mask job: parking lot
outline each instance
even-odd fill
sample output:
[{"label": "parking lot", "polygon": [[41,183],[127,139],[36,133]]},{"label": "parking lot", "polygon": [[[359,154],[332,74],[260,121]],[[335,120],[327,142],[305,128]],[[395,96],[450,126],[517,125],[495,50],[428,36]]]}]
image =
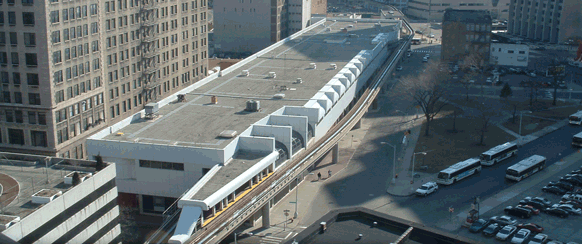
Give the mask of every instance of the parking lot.
[{"label": "parking lot", "polygon": [[[505,207],[510,206],[516,207],[520,201],[526,197],[542,197],[550,200],[553,205],[560,202],[562,195],[555,195],[550,193],[546,193],[541,190],[550,181],[557,181],[563,176],[574,170],[580,169],[580,160],[570,166],[560,165],[561,161],[556,163],[550,168],[547,168],[543,171],[536,174],[520,182],[515,183],[518,188],[521,184],[526,187],[516,190],[517,194],[508,193],[498,199],[504,202],[484,213],[482,211],[480,218],[487,220],[494,216],[499,216],[506,215],[504,211]],[[533,215],[528,219],[524,219],[513,216],[510,216],[518,221],[518,223],[534,223],[544,228],[542,233],[548,235],[550,240],[555,240],[567,243],[571,242],[582,243],[582,216],[578,215],[570,215],[566,218],[561,218],[557,216],[547,214],[542,211],[537,215]],[[465,227],[459,234],[483,243],[497,243],[502,242],[492,237],[486,237],[480,233],[470,233]],[[534,236],[532,235],[523,243],[527,243]],[[574,188],[580,190],[580,185]],[[547,174],[552,174],[548,179]],[[503,201],[505,198],[509,198],[507,201]],[[509,243],[511,238],[505,242]]]}]

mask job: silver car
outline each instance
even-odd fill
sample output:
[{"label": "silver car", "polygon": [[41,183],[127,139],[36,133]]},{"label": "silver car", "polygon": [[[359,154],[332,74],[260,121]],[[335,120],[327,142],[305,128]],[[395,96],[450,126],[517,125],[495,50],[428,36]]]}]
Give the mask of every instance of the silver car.
[{"label": "silver car", "polygon": [[493,222],[498,223],[502,225],[517,225],[517,220],[508,216],[502,215],[504,216],[495,216],[490,218],[490,221]]},{"label": "silver car", "polygon": [[573,205],[569,204],[563,204],[557,205],[559,204],[555,204],[551,207],[554,207],[562,209],[566,211],[570,214],[577,215],[582,215],[582,209],[578,208],[575,208]]},{"label": "silver car", "polygon": [[504,227],[497,233],[497,234],[495,238],[498,240],[504,241],[509,239],[512,235],[516,233],[517,227],[512,225],[508,225]]},{"label": "silver car", "polygon": [[530,244],[541,244],[545,243],[548,239],[548,235],[544,234],[537,234],[527,243]]}]

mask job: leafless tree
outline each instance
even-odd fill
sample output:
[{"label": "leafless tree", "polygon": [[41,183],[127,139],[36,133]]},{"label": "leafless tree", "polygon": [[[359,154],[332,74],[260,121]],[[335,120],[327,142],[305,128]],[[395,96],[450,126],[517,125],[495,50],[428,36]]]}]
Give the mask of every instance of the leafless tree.
[{"label": "leafless tree", "polygon": [[475,78],[476,74],[473,72],[467,72],[459,80],[458,84],[459,84],[465,89],[466,101],[469,101],[469,93],[470,89],[475,85],[470,81],[474,81],[473,79]]},{"label": "leafless tree", "polygon": [[441,112],[442,108],[446,105],[444,102],[439,102],[440,99],[446,97],[450,91],[449,86],[450,75],[448,73],[446,69],[440,68],[440,62],[436,61],[436,62],[431,61],[427,65],[425,70],[417,76],[411,76],[403,77],[398,85],[400,89],[396,89],[402,92],[396,95],[400,96],[404,96],[414,101],[422,110],[427,122],[425,136],[429,135],[430,124],[434,117]]},{"label": "leafless tree", "polygon": [[479,125],[478,130],[480,133],[480,140],[479,145],[485,145],[484,142],[484,138],[485,134],[488,130],[489,126],[490,126],[492,117],[496,114],[488,107],[484,104],[479,104],[478,109],[481,113],[478,118],[481,124]]}]

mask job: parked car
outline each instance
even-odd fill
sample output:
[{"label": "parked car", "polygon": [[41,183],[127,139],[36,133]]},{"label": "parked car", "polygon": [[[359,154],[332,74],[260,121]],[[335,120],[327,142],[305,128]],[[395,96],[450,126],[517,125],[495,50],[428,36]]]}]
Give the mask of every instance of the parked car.
[{"label": "parked car", "polygon": [[559,85],[558,83],[558,88],[563,89],[568,89],[567,85],[564,83],[560,83]]},{"label": "parked car", "polygon": [[491,223],[482,231],[483,235],[488,236],[493,236],[497,234],[497,233],[504,227],[498,223]]},{"label": "parked car", "polygon": [[525,224],[520,224],[515,227],[517,227],[521,229],[527,229],[533,232],[539,233],[543,232],[544,228],[536,224],[532,223],[529,223]]},{"label": "parked car", "polygon": [[430,58],[430,54],[426,53],[424,57],[428,58],[426,59]]},{"label": "parked car", "polygon": [[538,201],[533,201],[521,200],[519,203],[519,205],[527,205],[532,206],[536,208],[541,210],[546,208],[550,206],[545,205],[545,204]]},{"label": "parked car", "polygon": [[552,240],[546,243],[547,244],[565,244],[563,242],[555,240]]},{"label": "parked car", "polygon": [[438,190],[438,184],[435,182],[428,182],[420,186],[416,191],[416,195],[422,196],[426,196]]},{"label": "parked car", "polygon": [[542,189],[542,191],[549,193],[550,193],[558,195],[562,195],[566,193],[568,191],[564,189],[557,186],[544,186]]},{"label": "parked car", "polygon": [[566,193],[568,194],[563,195],[561,199],[564,201],[572,201],[570,200],[582,201],[582,194],[570,193]]},{"label": "parked car", "polygon": [[515,216],[521,218],[530,218],[532,214],[533,214],[531,210],[529,209],[518,207],[507,206],[504,210],[505,214]]},{"label": "parked car", "polygon": [[498,240],[504,241],[509,239],[516,233],[517,227],[512,225],[508,225],[504,227],[497,233],[496,238]]},{"label": "parked car", "polygon": [[582,208],[582,203],[578,201],[574,200],[570,200],[572,201],[560,201],[559,204],[567,204],[571,205],[576,208]]},{"label": "parked car", "polygon": [[[552,203],[548,199],[541,197],[526,197],[522,200],[529,201],[531,201],[540,203],[541,204],[545,207],[550,207]],[[541,208],[534,205],[531,205],[537,208]],[[530,205],[532,204],[528,204],[526,205]]]},{"label": "parked car", "polygon": [[424,57],[423,58],[422,62],[428,62],[428,58]]},{"label": "parked car", "polygon": [[580,179],[576,177],[561,177],[560,181],[570,183],[577,186],[582,186],[582,179]]},{"label": "parked car", "polygon": [[407,53],[406,57],[407,55],[407,57],[411,57],[411,53]]},{"label": "parked car", "polygon": [[492,79],[493,78],[489,77],[486,79],[486,83],[492,83]]},{"label": "parked car", "polygon": [[528,72],[527,75],[531,77],[536,77],[536,76],[535,72]]},{"label": "parked car", "polygon": [[401,66],[399,66],[395,69],[398,71],[402,71],[403,69],[403,67]]},{"label": "parked car", "polygon": [[540,213],[540,210],[530,205],[517,205],[517,207],[519,207],[529,209],[533,212],[531,213],[537,215]]},{"label": "parked car", "polygon": [[526,229],[520,229],[514,236],[511,240],[511,243],[515,244],[519,244],[524,243],[526,239],[530,236],[531,232],[530,230]]},{"label": "parked car", "polygon": [[570,214],[575,215],[582,215],[582,209],[578,208],[574,208],[572,205],[566,204],[555,204],[551,207],[556,208],[558,208],[564,210]]},{"label": "parked car", "polygon": [[563,218],[567,218],[569,214],[565,210],[558,208],[546,208],[544,211],[545,213],[556,216]]},{"label": "parked car", "polygon": [[572,170],[571,174],[582,174],[582,169],[578,169],[573,171]]},{"label": "parked car", "polygon": [[482,219],[478,219],[477,221],[473,222],[469,229],[470,232],[476,233],[480,232],[484,229],[486,228],[489,223],[489,221]]},{"label": "parked car", "polygon": [[566,182],[556,181],[550,181],[548,184],[548,186],[556,186],[566,190],[573,190],[574,188],[575,187],[571,184]]},{"label": "parked car", "polygon": [[544,234],[536,234],[529,242],[528,244],[543,244],[547,242],[548,240],[548,235]]},{"label": "parked car", "polygon": [[490,222],[493,222],[498,223],[502,225],[515,225],[517,224],[517,220],[508,216],[502,215],[504,216],[494,216],[490,218]]}]

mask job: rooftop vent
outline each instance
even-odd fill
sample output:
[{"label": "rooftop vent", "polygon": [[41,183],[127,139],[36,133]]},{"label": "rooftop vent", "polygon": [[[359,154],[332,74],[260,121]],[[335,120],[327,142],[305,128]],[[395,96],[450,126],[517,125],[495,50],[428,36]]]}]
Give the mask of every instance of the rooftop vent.
[{"label": "rooftop vent", "polygon": [[148,119],[152,119],[156,117],[159,111],[158,103],[148,103],[147,105],[146,103],[144,110],[145,108],[145,118]]},{"label": "rooftop vent", "polygon": [[328,32],[331,32],[332,28],[330,27],[326,27],[326,29],[324,29]]},{"label": "rooftop vent", "polygon": [[351,25],[346,26],[349,28],[353,28],[355,26]]},{"label": "rooftop vent", "polygon": [[297,78],[295,83],[300,84],[302,83],[302,78]]},{"label": "rooftop vent", "polygon": [[7,229],[13,225],[14,224],[20,221],[20,217],[19,216],[3,215],[0,214],[0,231],[3,231]]},{"label": "rooftop vent", "polygon": [[337,65],[335,63],[331,63],[333,64],[330,64],[331,69],[335,70],[336,68],[337,70]]},{"label": "rooftop vent", "polygon": [[316,63],[310,63],[310,67],[313,69],[316,69]]},{"label": "rooftop vent", "polygon": [[343,28],[342,27],[341,32],[347,33],[347,28]]},{"label": "rooftop vent", "polygon": [[233,130],[226,130],[222,131],[219,135],[219,137],[224,138],[233,138],[237,135],[237,131]]},{"label": "rooftop vent", "polygon": [[272,78],[276,78],[276,73],[274,72],[269,72],[269,77]]},{"label": "rooftop vent", "polygon": [[211,104],[217,104],[218,102],[218,100],[216,96],[211,96]]},{"label": "rooftop vent", "polygon": [[247,100],[245,111],[254,112],[258,112],[260,109],[260,101],[254,100],[249,100],[248,102]]},{"label": "rooftop vent", "polygon": [[283,93],[280,93],[276,94],[272,97],[275,99],[281,99],[285,98],[285,94]]},{"label": "rooftop vent", "polygon": [[250,72],[249,74],[249,70],[242,70],[241,75],[242,76],[249,76]]},{"label": "rooftop vent", "polygon": [[178,94],[177,97],[177,102],[184,102],[186,101],[185,94]]},{"label": "rooftop vent", "polygon": [[302,39],[304,38],[299,37],[297,38],[295,38],[294,41],[295,43],[299,43],[304,40]]},{"label": "rooftop vent", "polygon": [[39,191],[32,195],[32,202],[36,204],[45,204],[50,202],[60,195],[62,195],[62,191],[51,189],[43,189]]}]

